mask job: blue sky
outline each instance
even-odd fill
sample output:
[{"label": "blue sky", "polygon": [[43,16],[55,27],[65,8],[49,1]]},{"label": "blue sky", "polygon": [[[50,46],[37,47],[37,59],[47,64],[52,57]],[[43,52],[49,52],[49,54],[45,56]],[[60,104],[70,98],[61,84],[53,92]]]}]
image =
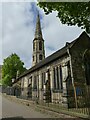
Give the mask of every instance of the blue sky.
[{"label": "blue sky", "polygon": [[[32,66],[32,43],[34,38],[35,26],[36,22],[37,10],[39,11],[41,20],[42,31],[43,37],[45,41],[45,51],[46,57],[48,56],[59,49],[64,46],[66,42],[70,42],[78,37],[84,30],[82,30],[76,26],[72,26],[62,25],[59,19],[59,18],[55,17],[57,16],[57,12],[52,12],[51,14],[47,15],[45,15],[42,9],[36,6],[36,3],[26,2],[8,2],[2,4],[2,13],[0,12],[1,16],[0,19],[2,19],[2,29],[0,25],[0,30],[2,30],[2,35],[0,35],[0,39],[2,39],[2,44],[0,41],[0,45],[2,46],[2,52],[2,58],[4,59],[10,55],[10,54],[15,53],[19,55],[21,59],[25,64],[26,67],[29,68]],[[0,57],[0,64],[2,64],[2,61]],[[1,51],[1,47],[0,47],[0,51]]]}]

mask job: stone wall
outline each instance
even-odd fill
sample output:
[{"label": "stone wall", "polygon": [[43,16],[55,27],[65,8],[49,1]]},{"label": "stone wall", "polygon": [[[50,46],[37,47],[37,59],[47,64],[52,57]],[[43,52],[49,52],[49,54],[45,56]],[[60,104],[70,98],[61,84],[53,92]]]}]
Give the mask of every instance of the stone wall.
[{"label": "stone wall", "polygon": [[[82,107],[83,104],[84,106],[84,103],[86,98],[87,90],[86,90],[88,86],[86,83],[85,68],[84,64],[84,60],[83,56],[84,58],[84,53],[86,49],[90,48],[90,39],[87,39],[87,37],[84,37],[82,38],[78,41],[76,43],[72,48],[70,52],[71,56],[72,66],[73,75],[73,79],[74,83],[73,81],[74,87],[74,94],[76,107]],[[81,106],[81,101],[82,103],[82,104]],[[90,94],[89,92],[88,94]]]},{"label": "stone wall", "polygon": [[[24,96],[28,96],[28,89],[27,89],[29,84],[28,82],[31,78],[32,76],[32,86],[31,91],[33,101],[34,100],[38,98],[40,101],[44,101],[48,99],[47,97],[49,96],[45,95],[47,96],[43,96],[47,93],[45,92],[49,92],[50,101],[56,103],[60,103],[66,105],[67,105],[67,94],[66,79],[68,75],[68,71],[67,73],[68,70],[66,64],[69,60],[69,59],[68,55],[67,55],[63,57],[58,59],[55,61],[43,67],[36,71],[33,71],[35,72],[29,74],[21,79],[21,89],[23,89],[21,94]],[[54,83],[53,72],[53,68],[59,67],[60,65],[62,68],[62,81],[63,89],[57,90],[54,89]],[[34,79],[35,81],[34,77],[36,76],[36,79],[37,89],[34,88]],[[45,73],[45,80],[43,83],[42,77],[42,73]],[[48,84],[46,87],[45,82],[48,81],[49,83],[49,87],[48,89]],[[49,70],[49,77],[47,71]]]}]

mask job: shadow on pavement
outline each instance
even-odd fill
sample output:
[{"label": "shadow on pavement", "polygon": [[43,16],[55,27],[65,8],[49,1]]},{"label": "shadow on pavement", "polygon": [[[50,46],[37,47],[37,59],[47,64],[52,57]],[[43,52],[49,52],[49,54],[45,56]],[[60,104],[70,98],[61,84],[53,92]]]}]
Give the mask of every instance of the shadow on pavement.
[{"label": "shadow on pavement", "polygon": [[90,120],[90,119],[86,119],[78,118],[28,118],[16,117],[11,117],[9,118],[3,118],[0,120]]},{"label": "shadow on pavement", "polygon": [[9,118],[3,118],[0,120],[27,120],[21,117],[11,117]]}]

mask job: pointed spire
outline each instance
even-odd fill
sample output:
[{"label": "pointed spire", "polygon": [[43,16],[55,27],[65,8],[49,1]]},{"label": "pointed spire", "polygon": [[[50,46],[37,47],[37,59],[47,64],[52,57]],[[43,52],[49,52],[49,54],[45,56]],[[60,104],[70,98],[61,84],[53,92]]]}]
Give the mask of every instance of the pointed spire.
[{"label": "pointed spire", "polygon": [[42,38],[42,33],[41,28],[40,19],[39,12],[38,12],[36,24],[35,37],[36,38]]},{"label": "pointed spire", "polygon": [[33,41],[33,52],[32,61],[33,59],[32,63],[33,67],[35,65],[44,59],[45,59],[45,54],[44,45],[44,41],[42,37],[42,33],[41,29],[40,20],[39,11],[37,14],[36,28],[35,33],[35,37]]}]

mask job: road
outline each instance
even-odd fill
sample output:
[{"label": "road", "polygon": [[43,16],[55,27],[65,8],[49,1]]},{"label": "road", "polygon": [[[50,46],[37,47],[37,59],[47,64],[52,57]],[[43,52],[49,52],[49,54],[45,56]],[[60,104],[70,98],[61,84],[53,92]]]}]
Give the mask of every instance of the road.
[{"label": "road", "polygon": [[2,116],[2,98],[0,94],[0,120],[1,120]]},{"label": "road", "polygon": [[11,101],[10,101],[4,97],[2,97],[2,118],[13,118],[13,119],[14,120],[14,118],[19,118],[16,120],[19,120],[21,118],[25,118],[23,119],[28,118],[51,118],[51,115],[45,114],[46,113],[41,113],[37,111],[35,111],[35,109],[29,107],[31,106],[28,106],[18,103]]},{"label": "road", "polygon": [[[45,120],[49,120],[46,118],[52,118],[51,120],[54,119],[52,120],[57,120],[54,118],[59,118],[59,120],[62,120],[62,118],[64,118],[63,120],[65,119],[66,118],[73,118],[70,120],[76,120],[75,118],[68,115],[62,114],[57,115],[43,112],[37,111],[36,112],[35,107],[31,108],[33,107],[27,106],[23,104],[17,103],[19,102],[12,101],[3,96],[1,98],[1,94],[0,97],[0,102],[1,100],[0,105],[0,109],[2,108],[2,111],[0,110],[0,118],[4,118],[2,119],[5,120],[30,120],[31,117],[31,120],[32,120],[33,117],[34,119],[37,118],[40,120],[40,118],[45,118],[47,119]],[[1,116],[2,114],[2,117]],[[5,119],[6,118],[8,119]],[[27,119],[28,118],[30,119]]]}]

